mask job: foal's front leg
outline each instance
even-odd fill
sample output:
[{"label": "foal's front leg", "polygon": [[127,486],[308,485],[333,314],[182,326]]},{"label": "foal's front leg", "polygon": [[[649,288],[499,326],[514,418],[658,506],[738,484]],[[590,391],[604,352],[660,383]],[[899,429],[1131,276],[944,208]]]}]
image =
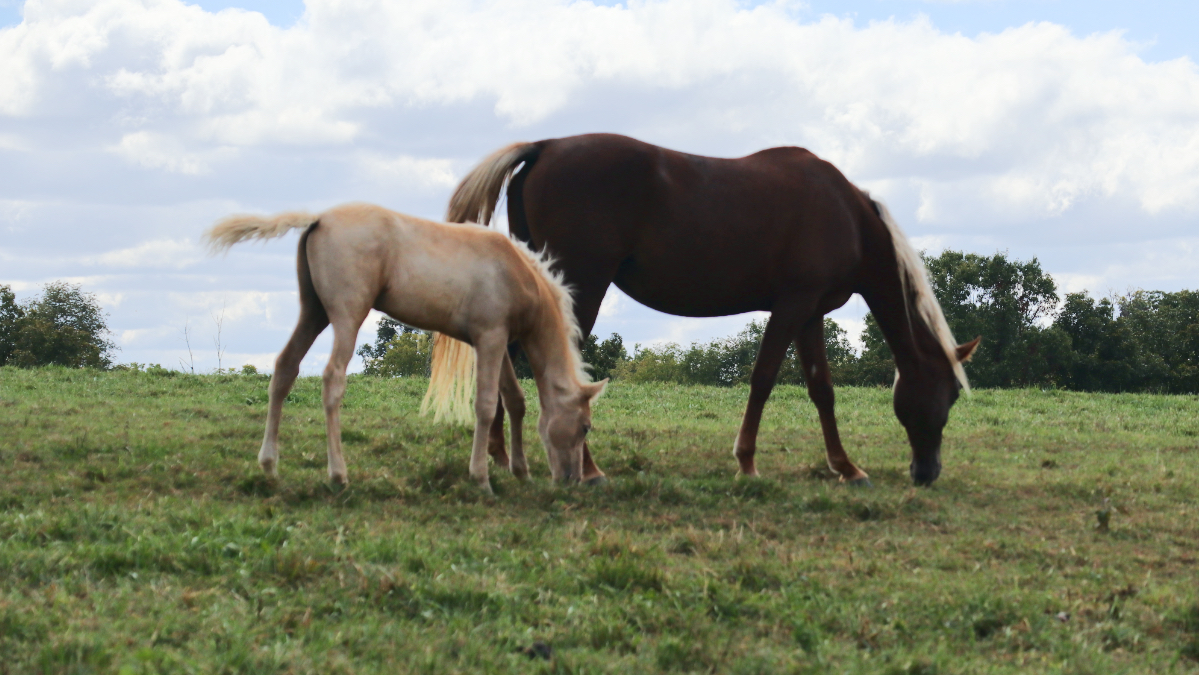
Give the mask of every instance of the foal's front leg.
[{"label": "foal's front leg", "polygon": [[472,479],[486,492],[492,493],[488,475],[488,456],[487,452],[489,431],[495,416],[499,399],[498,386],[505,348],[507,343],[506,336],[486,335],[475,340],[476,360],[476,384],[477,388],[475,404],[476,419],[469,473]]}]

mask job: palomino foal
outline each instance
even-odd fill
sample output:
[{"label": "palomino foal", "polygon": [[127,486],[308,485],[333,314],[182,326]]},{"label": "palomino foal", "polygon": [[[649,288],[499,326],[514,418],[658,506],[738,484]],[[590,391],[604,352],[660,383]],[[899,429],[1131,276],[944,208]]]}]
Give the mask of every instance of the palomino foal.
[{"label": "palomino foal", "polygon": [[[358,330],[372,307],[411,326],[441,332],[475,347],[475,429],[469,475],[488,492],[487,438],[500,398],[513,419],[511,471],[522,479],[528,475],[520,434],[525,399],[505,352],[510,341],[519,341],[527,353],[538,388],[542,411],[538,426],[554,479],[573,482],[581,478],[584,438],[591,425],[590,405],[608,382],[589,383],[576,345],[579,331],[567,291],[542,258],[501,234],[475,226],[438,223],[364,204],[341,205],[317,216],[292,212],[270,217],[234,216],[221,221],[204,235],[215,253],[242,241],[279,237],[293,229],[302,229],[297,259],[301,307],[299,322],[276,362],[269,390],[268,418],[258,462],[269,477],[278,476],[278,430],[283,403],[298,374],[302,358],[325,327],[333,324],[334,346],[323,376],[323,400],[327,426],[329,479],[337,486],[348,483],[341,447],[339,411],[346,384],[346,369],[354,351]],[[453,392],[432,388],[434,398],[447,398]],[[469,363],[470,353],[459,353],[456,358]]]}]

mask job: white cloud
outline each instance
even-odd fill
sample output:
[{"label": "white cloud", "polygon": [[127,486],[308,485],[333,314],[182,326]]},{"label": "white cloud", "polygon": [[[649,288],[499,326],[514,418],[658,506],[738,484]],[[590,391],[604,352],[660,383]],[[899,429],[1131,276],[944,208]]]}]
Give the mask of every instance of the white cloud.
[{"label": "white cloud", "polygon": [[607,318],[616,316],[620,311],[623,304],[627,301],[627,297],[615,286],[610,286],[606,292],[599,309],[598,316]]},{"label": "white cloud", "polygon": [[1059,273],[1052,275],[1058,287],[1059,295],[1087,291],[1096,298],[1107,294],[1103,284],[1104,277],[1092,274]]},{"label": "white cloud", "polygon": [[204,258],[204,253],[198,246],[189,240],[179,241],[169,239],[148,241],[133,247],[112,251],[95,256],[88,256],[81,259],[84,264],[102,265],[121,268],[184,268],[195,264]]},{"label": "white cloud", "polygon": [[[359,113],[374,109],[419,109],[491,101],[497,114],[518,126],[533,125],[569,108],[573,100],[596,88],[690,92],[705,99],[700,120],[713,131],[808,142],[849,172],[866,178],[929,172],[920,165],[965,160],[974,164],[964,177],[928,176],[939,186],[955,189],[961,179],[985,174],[984,196],[997,203],[1023,204],[1037,213],[1058,214],[1085,196],[1129,192],[1147,212],[1195,204],[1198,147],[1196,64],[1184,59],[1147,65],[1117,32],[1078,38],[1057,24],[1031,24],[973,38],[940,33],[925,20],[875,23],[865,27],[830,17],[806,25],[791,18],[781,4],[742,9],[734,0],[670,0],[619,7],[527,0],[380,3],[308,2],[307,20],[289,29],[274,28],[255,12],[208,13],[172,0],[106,0],[84,4],[30,0],[24,24],[0,31],[0,51],[8,65],[0,79],[8,114],[33,114],[55,104],[38,96],[72,80],[99,98],[114,97],[144,117],[176,120],[175,140],[145,129],[125,132],[116,147],[122,155],[145,166],[192,174],[207,170],[207,160],[181,151],[183,141],[235,146],[352,142],[366,132]],[[424,159],[402,156],[390,162],[402,173]]]},{"label": "white cloud", "polygon": [[443,190],[455,187],[459,179],[454,172],[451,160],[432,158],[419,158],[406,155],[387,157],[370,154],[364,154],[358,159],[363,175],[377,181],[393,183],[402,183],[414,185],[423,190],[439,189]]},{"label": "white cloud", "polygon": [[[690,152],[731,156],[779,144],[806,145],[885,199],[918,246],[1035,255],[1067,285],[1086,282],[1115,288],[1196,286],[1197,201],[1200,196],[1200,90],[1195,63],[1186,59],[1148,64],[1118,32],[1079,37],[1051,23],[1030,24],[972,38],[940,32],[925,19],[859,24],[830,17],[805,23],[782,2],[748,8],[734,0],[653,0],[610,7],[566,0],[412,0],[407,2],[308,0],[304,18],[288,29],[272,26],[258,13],[233,10],[211,13],[176,0],[29,0],[21,25],[0,29],[0,254],[13,288],[32,290],[52,278],[86,279],[85,288],[123,299],[113,315],[135,337],[123,359],[157,339],[163,354],[177,348],[177,326],[155,338],[154,325],[203,319],[226,298],[239,313],[244,354],[266,354],[284,343],[295,318],[294,240],[240,249],[225,259],[199,259],[190,242],[219,216],[238,210],[322,209],[342,201],[366,199],[419,215],[439,215],[457,178],[486,153],[510,141],[611,130]],[[749,318],[674,323],[637,306],[613,289],[601,308],[601,321],[633,339],[686,342],[734,332]]]},{"label": "white cloud", "polygon": [[210,171],[209,163],[204,156],[212,157],[233,154],[230,149],[220,148],[201,154],[187,152],[176,138],[167,135],[144,131],[125,134],[118,144],[112,147],[111,151],[131,162],[150,169],[162,169],[170,172],[196,176]]}]

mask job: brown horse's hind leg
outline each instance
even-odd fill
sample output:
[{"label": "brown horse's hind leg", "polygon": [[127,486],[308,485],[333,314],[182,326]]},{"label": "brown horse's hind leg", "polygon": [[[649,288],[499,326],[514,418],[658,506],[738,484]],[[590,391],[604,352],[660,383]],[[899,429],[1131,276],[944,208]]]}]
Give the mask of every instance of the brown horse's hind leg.
[{"label": "brown horse's hind leg", "polygon": [[511,461],[505,447],[504,430],[505,407],[503,400],[497,402],[497,407],[493,421],[488,431],[487,452],[492,458],[496,465],[502,467],[511,467]]},{"label": "brown horse's hind leg", "polygon": [[[510,358],[506,353],[501,367],[500,380],[500,390],[502,407],[510,415],[512,452],[510,461],[506,455],[505,462],[513,475],[523,480],[528,477],[527,461],[523,450],[522,427],[526,409],[524,393],[521,388]],[[499,465],[500,461],[492,451],[492,438],[490,433],[488,451]],[[503,441],[501,437],[500,450],[503,454]],[[495,431],[496,425],[494,420],[491,430]],[[497,414],[497,420],[501,420],[503,415]]]},{"label": "brown horse's hind leg", "polygon": [[258,458],[259,463],[265,473],[272,478],[278,477],[278,431],[284,402],[299,372],[300,363],[317,337],[329,323],[325,313],[320,306],[312,307],[302,303],[299,321],[289,341],[276,359],[275,369],[270,382],[267,422],[263,441]]},{"label": "brown horse's hind leg", "polygon": [[[561,268],[565,270],[576,270],[576,276],[567,280],[574,290],[575,313],[583,337],[589,335],[594,325],[602,303],[615,272],[609,273],[593,271],[585,276],[578,271],[582,266],[562,264]],[[606,474],[597,466],[590,452],[589,444],[585,441],[583,447],[583,458],[581,482],[586,485],[599,485],[608,481]]]},{"label": "brown horse's hind leg", "polygon": [[[496,413],[489,431],[487,451],[497,466],[512,468],[511,460],[505,449],[504,430],[505,406],[503,398],[497,405]],[[514,345],[509,345],[505,359],[508,364],[507,368],[512,370],[512,360],[519,348]]]},{"label": "brown horse's hind leg", "polygon": [[832,470],[839,474],[842,482],[870,485],[868,475],[850,461],[840,441],[834,410],[835,397],[824,343],[824,317],[819,315],[803,327],[796,341],[810,398],[817,407],[825,441],[828,464]]},{"label": "brown horse's hind leg", "polygon": [[734,455],[738,460],[740,474],[747,476],[758,476],[754,458],[756,447],[756,439],[763,409],[773,388],[779,368],[786,354],[787,347],[793,335],[793,324],[778,313],[773,313],[766,326],[761,345],[752,373],[750,395],[742,424],[735,442]]}]

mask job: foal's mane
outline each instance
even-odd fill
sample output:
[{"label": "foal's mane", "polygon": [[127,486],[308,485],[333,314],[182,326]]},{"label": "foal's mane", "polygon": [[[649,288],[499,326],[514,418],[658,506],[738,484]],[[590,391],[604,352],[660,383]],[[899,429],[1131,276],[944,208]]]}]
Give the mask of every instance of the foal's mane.
[{"label": "foal's mane", "polygon": [[936,337],[953,369],[955,376],[966,392],[970,390],[965,372],[957,356],[957,345],[928,279],[925,265],[920,256],[912,247],[885,205],[879,200],[872,198],[864,189],[863,193],[874,206],[891,236],[899,270],[906,313],[911,321],[914,314]]},{"label": "foal's mane", "polygon": [[564,282],[562,273],[552,269],[554,260],[547,251],[539,254],[522,241],[509,237],[509,241],[544,282],[561,315],[564,324],[568,349],[574,373],[579,383],[589,383],[591,379],[578,347],[582,337],[582,332],[574,313],[574,304],[570,287]]}]

